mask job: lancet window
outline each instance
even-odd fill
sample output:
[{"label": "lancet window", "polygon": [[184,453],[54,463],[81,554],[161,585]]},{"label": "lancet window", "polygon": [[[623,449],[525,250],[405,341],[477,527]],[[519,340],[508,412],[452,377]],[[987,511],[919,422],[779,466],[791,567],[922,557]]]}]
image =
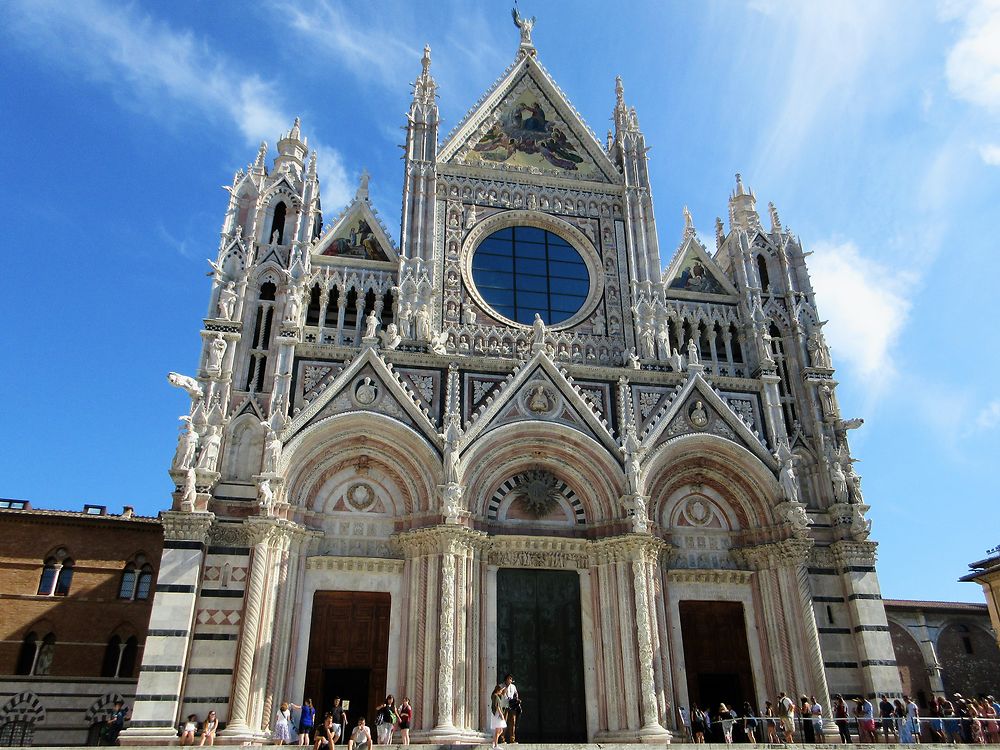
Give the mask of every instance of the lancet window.
[{"label": "lancet window", "polygon": [[276,286],[270,282],[265,282],[261,287],[256,308],[253,319],[253,335],[251,341],[249,362],[247,370],[246,391],[263,391],[267,364],[267,353],[270,343],[275,306]]}]

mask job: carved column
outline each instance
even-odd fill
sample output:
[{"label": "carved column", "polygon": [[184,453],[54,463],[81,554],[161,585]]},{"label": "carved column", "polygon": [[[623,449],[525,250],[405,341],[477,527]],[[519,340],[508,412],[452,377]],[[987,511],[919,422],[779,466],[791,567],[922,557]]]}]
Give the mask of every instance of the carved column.
[{"label": "carved column", "polygon": [[[215,516],[205,512],[170,512],[160,513],[165,539],[143,656],[143,667],[136,690],[136,699],[129,728],[121,734],[121,744],[165,744],[177,737],[176,727],[181,718],[182,700],[182,687],[188,664],[198,591],[200,586],[208,533]],[[159,696],[170,696],[170,700],[160,700]]]},{"label": "carved column", "polygon": [[646,741],[657,741],[670,742],[670,733],[661,724],[657,702],[653,658],[653,642],[655,607],[650,595],[650,565],[657,560],[662,542],[651,537],[640,537],[629,541],[634,590],[640,686],[641,727],[640,736]]},{"label": "carved column", "polygon": [[245,522],[252,545],[252,554],[242,622],[242,630],[237,655],[237,660],[230,705],[229,721],[227,727],[221,734],[235,739],[252,740],[260,737],[260,732],[252,730],[252,684],[267,585],[268,564],[271,544],[278,532],[279,522],[272,519],[250,517]]}]

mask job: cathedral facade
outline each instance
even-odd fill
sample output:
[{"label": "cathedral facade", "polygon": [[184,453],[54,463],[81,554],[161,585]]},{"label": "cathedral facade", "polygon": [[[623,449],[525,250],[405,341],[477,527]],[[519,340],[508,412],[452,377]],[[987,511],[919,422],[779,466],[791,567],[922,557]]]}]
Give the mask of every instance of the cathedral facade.
[{"label": "cathedral facade", "polygon": [[322,712],[336,695],[348,700],[352,724],[392,693],[414,704],[414,742],[476,742],[488,737],[490,692],[505,673],[513,674],[526,708],[517,737],[523,741],[670,742],[678,705],[761,704],[782,692],[815,696],[829,710],[831,694],[898,693],[900,684],[875,568],[876,551],[847,437],[860,420],[844,419],[802,246],[770,207],[766,227],[739,175],[711,249],[700,241],[687,210],[681,242],[663,271],[642,130],[619,79],[607,142],[595,137],[537,58],[529,21],[519,18],[521,41],[514,61],[449,136],[439,133],[436,84],[426,48],[407,118],[401,226],[397,245],[369,200],[366,175],[350,205],[324,224],[316,164],[297,120],[270,160],[266,144],[231,184],[196,375],[169,375],[191,398],[170,472],[176,486],[171,510],[163,513],[165,544],[131,725],[122,743],[158,743],[175,736],[181,718],[215,709],[226,724],[221,740],[253,743],[269,736],[279,703],[311,697]]}]

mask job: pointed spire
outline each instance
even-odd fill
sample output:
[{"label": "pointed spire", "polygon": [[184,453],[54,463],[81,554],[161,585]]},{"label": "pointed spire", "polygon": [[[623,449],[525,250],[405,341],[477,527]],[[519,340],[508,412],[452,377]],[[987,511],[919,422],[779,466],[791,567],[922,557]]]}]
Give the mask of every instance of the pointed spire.
[{"label": "pointed spire", "polygon": [[736,187],[730,198],[729,205],[730,224],[732,228],[737,226],[747,230],[760,227],[760,218],[756,210],[754,191],[745,189],[740,172],[736,174]]},{"label": "pointed spire", "polygon": [[741,174],[737,172],[735,175],[736,181],[736,188],[734,192],[734,196],[741,196],[745,194],[744,187],[742,181]]},{"label": "pointed spire", "polygon": [[782,226],[778,212],[773,202],[769,202],[768,206],[771,224],[771,233],[780,233],[782,230]]},{"label": "pointed spire", "polygon": [[682,236],[682,240],[686,240],[695,235],[695,228],[692,216],[687,205],[683,206],[684,228]]},{"label": "pointed spire", "polygon": [[264,169],[265,165],[265,161],[268,149],[268,145],[266,141],[262,141],[259,147],[257,156],[253,165],[254,168]]},{"label": "pointed spire", "polygon": [[308,176],[313,179],[315,179],[317,174],[317,151],[312,151],[311,153],[308,170]]},{"label": "pointed spire", "polygon": [[720,217],[716,217],[715,222],[716,237],[717,249],[721,249],[725,239],[725,235],[723,222]]},{"label": "pointed spire", "polygon": [[363,169],[360,177],[359,184],[356,193],[355,199],[367,201],[369,200],[369,184],[370,176],[367,169]]},{"label": "pointed spire", "polygon": [[296,140],[301,140],[300,121],[300,117],[295,117],[295,119],[291,130],[288,135],[288,138]]},{"label": "pointed spire", "polygon": [[614,140],[614,136],[612,130],[609,128],[607,132],[606,139],[606,149],[609,154],[613,146]]},{"label": "pointed spire", "polygon": [[624,91],[622,79],[621,75],[617,75],[615,79],[616,85],[615,84],[616,100],[616,106],[621,107],[625,107],[624,96]]},{"label": "pointed spire", "polygon": [[433,105],[436,93],[436,83],[430,72],[431,62],[431,49],[429,45],[425,44],[421,61],[421,73],[414,83],[414,103],[426,105]]}]

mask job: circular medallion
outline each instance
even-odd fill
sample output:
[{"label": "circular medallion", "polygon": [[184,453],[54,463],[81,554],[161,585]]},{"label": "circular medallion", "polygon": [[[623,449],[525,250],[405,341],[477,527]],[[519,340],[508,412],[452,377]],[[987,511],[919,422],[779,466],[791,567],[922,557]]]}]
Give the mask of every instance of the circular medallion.
[{"label": "circular medallion", "polygon": [[699,526],[703,526],[709,523],[712,519],[713,513],[707,502],[698,497],[689,499],[684,509],[684,514],[686,518],[692,525]]},{"label": "circular medallion", "polygon": [[369,485],[359,482],[350,486],[345,493],[345,498],[350,506],[358,510],[367,510],[371,508],[375,501],[375,492]]},{"label": "circular medallion", "polygon": [[708,425],[709,419],[708,414],[701,400],[697,400],[690,406],[688,413],[688,419],[692,426],[698,429],[703,429]]},{"label": "circular medallion", "polygon": [[374,383],[370,377],[366,377],[356,384],[354,392],[355,399],[357,403],[364,406],[368,406],[374,403],[378,397],[378,386]]}]

